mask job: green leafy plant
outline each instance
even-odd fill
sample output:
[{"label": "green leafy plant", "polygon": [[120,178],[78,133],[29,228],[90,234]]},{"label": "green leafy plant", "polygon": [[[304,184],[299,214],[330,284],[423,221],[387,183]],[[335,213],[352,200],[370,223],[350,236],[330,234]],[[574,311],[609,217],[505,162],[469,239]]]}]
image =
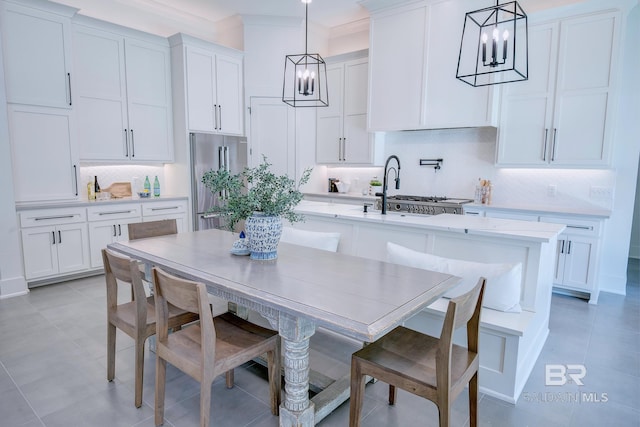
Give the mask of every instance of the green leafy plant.
[{"label": "green leafy plant", "polygon": [[263,155],[263,162],[254,168],[246,168],[238,174],[232,174],[225,170],[212,170],[205,173],[202,179],[203,184],[214,194],[226,190],[219,206],[212,207],[208,212],[221,214],[227,218],[226,224],[228,229],[233,230],[238,222],[247,218],[255,212],[260,212],[266,215],[273,215],[282,217],[292,223],[304,220],[302,215],[294,211],[295,207],[303,199],[303,195],[298,188],[308,182],[311,172],[311,168],[305,169],[298,183],[286,175],[276,175],[270,171],[271,165]]}]

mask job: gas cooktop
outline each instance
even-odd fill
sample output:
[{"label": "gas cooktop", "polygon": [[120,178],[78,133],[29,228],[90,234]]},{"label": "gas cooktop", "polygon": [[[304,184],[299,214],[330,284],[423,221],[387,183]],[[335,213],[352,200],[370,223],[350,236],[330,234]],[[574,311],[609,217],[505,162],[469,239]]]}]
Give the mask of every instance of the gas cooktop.
[{"label": "gas cooktop", "polygon": [[[454,198],[450,198],[442,196],[423,196],[401,195],[387,196],[387,211],[405,212],[418,214],[433,215],[444,213],[463,214],[462,205],[473,201],[470,199]],[[376,209],[382,209],[382,201],[380,197],[376,202]]]}]

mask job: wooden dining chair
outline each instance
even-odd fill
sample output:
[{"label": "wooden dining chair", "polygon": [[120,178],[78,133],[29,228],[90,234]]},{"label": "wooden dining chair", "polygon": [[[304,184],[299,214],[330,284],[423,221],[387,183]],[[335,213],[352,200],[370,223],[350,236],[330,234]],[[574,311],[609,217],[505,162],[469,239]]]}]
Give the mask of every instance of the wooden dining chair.
[{"label": "wooden dining chair", "polygon": [[[155,334],[156,330],[156,321],[154,296],[146,296],[138,262],[128,257],[119,255],[108,249],[102,249],[102,255],[105,273],[107,301],[107,380],[112,381],[115,376],[116,328],[122,331],[135,340],[135,406],[140,407],[142,403],[144,363],[144,345],[147,338]],[[171,307],[169,314],[169,327],[177,329],[182,325],[197,320],[199,315]],[[132,292],[132,300],[118,305],[118,284],[131,286]]]},{"label": "wooden dining chair", "polygon": [[155,237],[165,235],[177,234],[177,221],[174,219],[168,219],[164,220],[150,221],[146,222],[132,223],[128,224],[128,234],[129,240],[134,240],[144,238]]},{"label": "wooden dining chair", "polygon": [[[281,396],[280,359],[280,339],[278,333],[253,324],[230,313],[225,313],[216,317],[212,316],[205,285],[173,276],[155,267],[152,274],[156,292],[157,332],[156,362],[155,425],[163,425],[166,375],[166,363],[168,362],[200,382],[200,423],[202,427],[209,427],[212,383],[217,376],[266,353],[268,362],[268,375],[270,386],[270,396],[271,412],[278,416]],[[199,314],[201,321],[168,335],[169,324],[169,305],[174,305],[184,310]]]},{"label": "wooden dining chair", "polygon": [[[360,418],[365,388],[365,379],[367,375],[389,384],[389,405],[395,404],[397,391],[396,387],[433,401],[439,409],[440,427],[450,426],[451,412],[451,405],[468,383],[469,386],[470,427],[477,427],[478,380],[477,376],[479,363],[478,347],[480,315],[483,293],[486,280],[481,277],[476,286],[468,292],[450,300],[439,339],[401,326],[395,329],[352,355],[350,403],[350,427],[360,426]],[[467,348],[453,344],[454,331],[463,326],[467,327]]]}]

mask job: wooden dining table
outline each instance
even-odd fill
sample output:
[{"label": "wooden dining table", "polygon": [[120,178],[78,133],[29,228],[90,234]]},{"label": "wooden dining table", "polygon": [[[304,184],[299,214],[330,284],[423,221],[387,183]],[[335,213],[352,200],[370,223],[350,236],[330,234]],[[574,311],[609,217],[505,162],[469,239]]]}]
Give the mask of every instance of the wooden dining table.
[{"label": "wooden dining table", "polygon": [[[364,342],[372,342],[402,323],[459,283],[460,277],[285,243],[279,243],[277,259],[268,261],[253,260],[246,256],[236,256],[229,252],[238,235],[225,231],[213,229],[109,244],[109,248],[182,277],[204,283],[211,294],[260,313],[280,335],[283,342],[283,364],[285,372],[284,398],[280,410],[279,426],[312,426],[327,414],[327,408],[336,408],[335,399],[325,399],[322,392],[309,399],[309,340],[319,326]],[[342,395],[342,402],[348,397],[348,380],[346,393],[332,393],[333,398]]]}]

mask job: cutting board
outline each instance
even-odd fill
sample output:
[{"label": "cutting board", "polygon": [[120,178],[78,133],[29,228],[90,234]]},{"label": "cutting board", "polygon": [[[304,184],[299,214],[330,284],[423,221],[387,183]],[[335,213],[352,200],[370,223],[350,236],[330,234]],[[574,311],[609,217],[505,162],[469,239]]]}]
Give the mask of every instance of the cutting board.
[{"label": "cutting board", "polygon": [[131,182],[114,182],[109,187],[101,189],[110,193],[112,198],[117,198],[130,197],[132,196],[131,187]]}]

